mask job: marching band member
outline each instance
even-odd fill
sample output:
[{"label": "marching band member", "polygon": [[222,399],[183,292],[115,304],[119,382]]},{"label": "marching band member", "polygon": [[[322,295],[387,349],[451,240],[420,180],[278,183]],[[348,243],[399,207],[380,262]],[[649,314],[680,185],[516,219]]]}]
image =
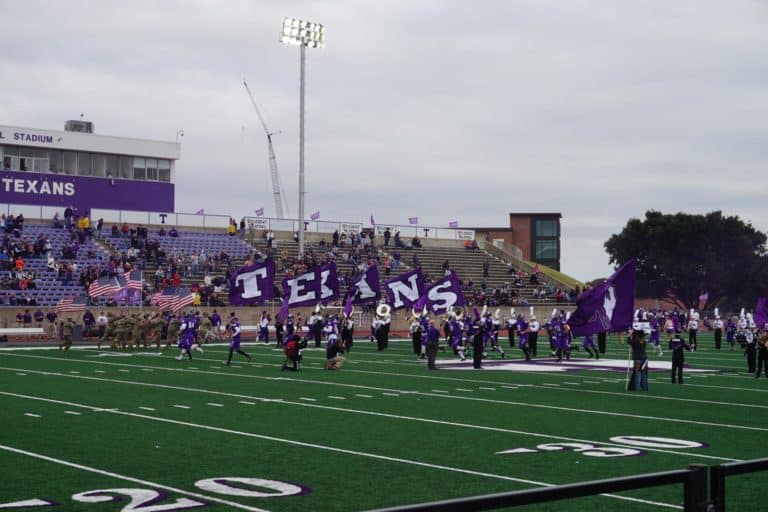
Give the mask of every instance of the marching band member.
[{"label": "marching band member", "polygon": [[695,309],[690,309],[689,313],[688,324],[689,344],[691,347],[691,351],[696,351],[697,334],[699,326],[699,313],[694,310]]},{"label": "marching band member", "polygon": [[541,327],[534,312],[533,307],[530,307],[530,317],[528,337],[528,346],[529,350],[530,358],[535,358],[537,355],[537,343],[538,339],[539,331]]},{"label": "marching band member", "polygon": [[268,338],[269,334],[268,325],[269,327],[270,320],[269,316],[266,311],[263,311],[259,323],[259,330],[258,341],[262,341],[265,343],[269,342]]},{"label": "marching band member", "polygon": [[511,316],[507,320],[507,325],[509,344],[511,348],[515,348],[515,336],[517,328],[517,317],[515,313],[515,308],[511,308],[510,312]]},{"label": "marching band member", "polygon": [[529,339],[530,327],[524,316],[520,314],[517,319],[517,323],[519,335],[519,341],[518,345],[523,352],[526,360],[530,360],[531,358],[529,346],[528,341]]},{"label": "marching band member", "polygon": [[723,326],[723,322],[720,317],[718,308],[714,308],[714,317],[715,319],[713,324],[714,330],[714,336],[715,348],[720,351],[721,345]]},{"label": "marching band member", "polygon": [[246,358],[250,362],[252,357],[240,349],[241,337],[241,329],[239,321],[233,311],[230,315],[230,319],[228,329],[231,333],[231,340],[229,344],[229,353],[228,358],[225,364],[229,366],[234,352],[236,352]]}]

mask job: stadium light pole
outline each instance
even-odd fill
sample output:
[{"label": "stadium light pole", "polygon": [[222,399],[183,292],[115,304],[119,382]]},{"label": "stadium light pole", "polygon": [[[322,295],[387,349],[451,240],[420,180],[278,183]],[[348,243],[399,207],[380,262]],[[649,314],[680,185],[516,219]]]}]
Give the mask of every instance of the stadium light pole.
[{"label": "stadium light pole", "polygon": [[305,51],[307,47],[314,48],[323,48],[325,44],[325,29],[323,25],[292,18],[285,18],[279,42],[300,47],[300,102],[299,153],[299,210],[298,253],[299,257],[303,256],[305,227],[304,222],[304,197],[305,193],[304,178],[304,167],[305,163],[304,152],[305,110]]}]

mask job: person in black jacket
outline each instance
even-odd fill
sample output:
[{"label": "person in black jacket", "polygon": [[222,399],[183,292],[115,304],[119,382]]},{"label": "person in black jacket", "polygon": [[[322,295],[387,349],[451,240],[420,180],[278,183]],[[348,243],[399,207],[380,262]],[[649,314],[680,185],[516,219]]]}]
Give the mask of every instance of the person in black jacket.
[{"label": "person in black jacket", "polygon": [[683,381],[684,350],[691,351],[691,346],[685,342],[679,330],[677,330],[669,341],[669,348],[672,352],[672,361],[671,382],[675,383],[677,377],[677,382],[682,385]]}]

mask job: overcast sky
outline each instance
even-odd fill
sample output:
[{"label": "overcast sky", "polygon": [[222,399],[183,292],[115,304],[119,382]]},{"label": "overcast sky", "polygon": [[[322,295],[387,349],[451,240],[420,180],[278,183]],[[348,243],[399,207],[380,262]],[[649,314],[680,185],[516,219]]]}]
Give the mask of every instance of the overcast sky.
[{"label": "overcast sky", "polygon": [[175,141],[177,130],[184,129],[182,158],[176,165],[176,210],[204,210],[240,217],[259,207],[274,215],[265,138],[240,81],[245,77],[275,131],[275,148],[292,215],[297,215],[299,50],[277,42],[285,15],[326,24],[327,48],[307,51],[307,213],[319,210],[323,220],[341,220],[406,224],[408,216],[418,216],[421,224],[443,226],[455,219],[462,225],[507,226],[509,211],[562,211],[562,270],[584,280],[610,273],[603,241],[649,209],[702,213],[717,209],[739,216],[768,231],[768,4],[764,1],[602,1],[287,1],[0,1],[1,123],[54,130],[83,113],[100,134]]}]

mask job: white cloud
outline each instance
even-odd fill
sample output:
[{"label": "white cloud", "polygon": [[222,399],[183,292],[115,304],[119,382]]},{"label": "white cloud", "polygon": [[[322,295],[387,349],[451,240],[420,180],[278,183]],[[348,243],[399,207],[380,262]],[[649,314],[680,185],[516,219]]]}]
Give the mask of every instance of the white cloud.
[{"label": "white cloud", "polygon": [[32,0],[0,3],[0,17],[8,21],[0,32],[3,95],[0,116],[6,124],[59,129],[65,120],[85,113],[100,133],[171,140],[184,128],[183,157],[177,168],[177,208],[243,215],[260,205],[273,212],[265,141],[240,82],[245,77],[272,124],[283,181],[295,214],[298,128],[298,50],[276,42],[283,16],[295,16],[327,24],[328,47],[307,52],[307,157],[308,211],[322,210],[323,218],[363,220],[372,212],[380,222],[404,222],[410,214],[440,226],[456,218],[464,225],[504,225],[509,211],[545,210],[563,212],[563,269],[584,280],[609,272],[602,243],[631,217],[642,217],[646,210],[705,212],[718,209],[750,219],[759,229],[768,230],[768,208],[764,200],[768,123],[768,70],[764,64],[768,41],[766,4],[756,1],[675,3],[587,1],[451,2],[265,2],[233,1],[53,2]]}]

